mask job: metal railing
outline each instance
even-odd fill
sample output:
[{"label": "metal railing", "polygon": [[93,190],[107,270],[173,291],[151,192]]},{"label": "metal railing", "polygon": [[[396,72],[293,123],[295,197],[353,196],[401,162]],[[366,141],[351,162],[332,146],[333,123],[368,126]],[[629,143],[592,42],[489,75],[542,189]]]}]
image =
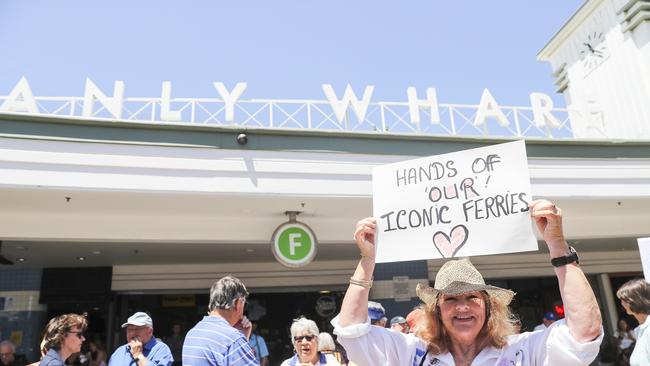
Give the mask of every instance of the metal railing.
[{"label": "metal railing", "polygon": [[[226,121],[226,105],[220,98],[171,98],[170,109],[180,112],[180,121],[165,121],[161,120],[162,98],[124,98],[122,108],[122,115],[116,119],[102,103],[95,102],[95,109],[90,117],[82,115],[83,97],[35,97],[39,115],[55,116],[84,119],[129,121],[163,125],[185,124],[207,126],[235,126],[280,129],[300,129],[374,132],[379,133],[406,133],[451,136],[531,137],[550,138],[570,138],[574,136],[569,118],[582,118],[582,111],[554,108],[550,112],[560,123],[554,127],[536,124],[532,107],[500,106],[508,121],[505,126],[494,119],[487,119],[485,123],[476,126],[475,119],[479,105],[438,104],[440,122],[431,124],[428,109],[420,109],[420,123],[412,123],[407,102],[370,102],[363,120],[359,121],[349,107],[344,118],[339,122],[328,100],[276,100],[260,99],[238,100],[234,107],[234,121]],[[0,96],[0,106],[8,97]]]}]

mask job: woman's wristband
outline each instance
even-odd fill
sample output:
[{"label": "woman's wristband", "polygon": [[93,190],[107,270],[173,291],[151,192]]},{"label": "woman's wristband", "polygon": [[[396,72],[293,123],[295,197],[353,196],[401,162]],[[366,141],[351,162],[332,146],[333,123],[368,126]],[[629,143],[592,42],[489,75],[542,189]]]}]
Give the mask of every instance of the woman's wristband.
[{"label": "woman's wristband", "polygon": [[366,259],[371,261],[374,262],[375,258],[374,256],[367,255],[361,254],[361,260]]},{"label": "woman's wristband", "polygon": [[351,277],[349,281],[349,282],[351,285],[355,285],[363,287],[367,289],[369,289],[371,288],[373,284],[373,279],[371,278],[370,280],[354,279],[356,278]]}]

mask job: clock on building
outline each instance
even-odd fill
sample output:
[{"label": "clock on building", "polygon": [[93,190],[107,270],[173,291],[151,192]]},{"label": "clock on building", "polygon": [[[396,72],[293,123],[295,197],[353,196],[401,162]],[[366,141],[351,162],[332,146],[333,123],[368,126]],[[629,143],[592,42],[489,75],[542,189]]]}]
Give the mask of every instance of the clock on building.
[{"label": "clock on building", "polygon": [[605,36],[603,32],[594,31],[589,33],[582,43],[580,54],[585,72],[585,76],[597,67],[608,57],[607,48],[605,42]]}]

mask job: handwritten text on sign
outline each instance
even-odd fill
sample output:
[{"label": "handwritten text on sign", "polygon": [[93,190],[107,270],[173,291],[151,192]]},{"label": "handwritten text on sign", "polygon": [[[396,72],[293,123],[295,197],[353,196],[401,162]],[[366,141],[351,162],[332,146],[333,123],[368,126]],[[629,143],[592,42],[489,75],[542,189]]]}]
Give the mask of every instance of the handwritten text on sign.
[{"label": "handwritten text on sign", "polygon": [[396,163],[378,167],[373,170],[373,195],[374,217],[378,220],[377,251],[377,262],[389,262],[516,252],[537,250],[537,243],[532,229],[528,206],[531,201],[530,184],[525,147],[523,140],[496,145]]}]

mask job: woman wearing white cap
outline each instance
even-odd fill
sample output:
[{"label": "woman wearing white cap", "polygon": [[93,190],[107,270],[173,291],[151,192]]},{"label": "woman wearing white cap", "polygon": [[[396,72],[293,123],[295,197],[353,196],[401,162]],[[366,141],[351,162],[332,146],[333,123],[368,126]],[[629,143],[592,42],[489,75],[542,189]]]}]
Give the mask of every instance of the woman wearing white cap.
[{"label": "woman wearing white cap", "polygon": [[433,288],[418,285],[417,294],[425,304],[426,319],[418,334],[420,338],[371,326],[367,322],[366,305],[374,271],[376,221],[371,217],[358,222],[354,236],[361,253],[361,259],[351,280],[339,316],[332,321],[339,341],[347,350],[349,359],[360,366],[371,365],[411,366],[424,365],[524,366],[529,365],[589,365],[597,355],[602,338],[602,320],[594,294],[584,274],[578,265],[577,254],[566,242],[563,235],[561,210],[549,201],[537,200],[530,204],[531,215],[548,246],[564,303],[566,318],[542,332],[514,334],[515,319],[507,306],[515,295],[512,291],[485,284],[482,276],[467,259],[446,262],[438,272]]}]

